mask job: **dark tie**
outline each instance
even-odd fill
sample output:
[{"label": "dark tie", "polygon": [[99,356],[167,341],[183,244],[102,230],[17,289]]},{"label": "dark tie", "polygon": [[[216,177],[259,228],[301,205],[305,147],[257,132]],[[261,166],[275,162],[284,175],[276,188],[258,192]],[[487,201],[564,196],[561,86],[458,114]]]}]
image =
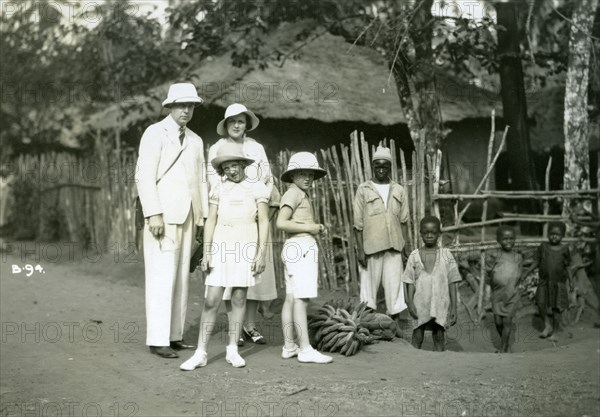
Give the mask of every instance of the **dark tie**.
[{"label": "dark tie", "polygon": [[183,141],[185,137],[185,126],[181,126],[179,130],[179,138],[180,144],[183,144]]}]

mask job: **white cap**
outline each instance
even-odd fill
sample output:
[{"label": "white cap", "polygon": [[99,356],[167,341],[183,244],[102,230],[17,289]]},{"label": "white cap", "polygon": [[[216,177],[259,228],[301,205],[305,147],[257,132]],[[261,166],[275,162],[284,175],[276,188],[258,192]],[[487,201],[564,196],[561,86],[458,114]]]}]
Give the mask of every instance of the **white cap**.
[{"label": "white cap", "polygon": [[392,162],[392,158],[391,151],[390,149],[386,147],[378,146],[375,152],[372,157],[372,161],[379,160],[385,160],[390,162],[391,163]]}]

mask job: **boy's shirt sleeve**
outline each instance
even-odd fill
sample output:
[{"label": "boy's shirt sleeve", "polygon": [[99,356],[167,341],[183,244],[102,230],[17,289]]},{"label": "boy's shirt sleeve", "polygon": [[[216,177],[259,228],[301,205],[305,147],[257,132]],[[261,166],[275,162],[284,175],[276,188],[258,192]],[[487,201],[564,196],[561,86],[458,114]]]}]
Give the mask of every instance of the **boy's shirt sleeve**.
[{"label": "boy's shirt sleeve", "polygon": [[358,187],[353,203],[353,225],[356,230],[362,231],[364,227],[363,217],[364,209],[364,198],[362,190],[362,187]]},{"label": "boy's shirt sleeve", "polygon": [[416,280],[415,271],[415,260],[414,253],[411,253],[407,261],[407,263],[401,278],[402,283],[412,284],[414,285]]},{"label": "boy's shirt sleeve", "polygon": [[301,201],[301,195],[293,188],[289,188],[285,193],[281,199],[280,204],[280,208],[283,208],[285,206],[289,206],[294,212],[299,205]]}]

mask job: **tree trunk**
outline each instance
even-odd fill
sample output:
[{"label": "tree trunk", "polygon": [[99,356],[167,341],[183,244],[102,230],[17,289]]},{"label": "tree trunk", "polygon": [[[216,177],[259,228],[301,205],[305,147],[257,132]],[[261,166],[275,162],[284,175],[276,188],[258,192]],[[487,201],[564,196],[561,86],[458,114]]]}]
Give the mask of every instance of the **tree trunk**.
[{"label": "tree trunk", "polygon": [[[506,124],[510,126],[507,137],[507,155],[510,162],[509,167],[512,189],[517,190],[534,190],[538,188],[535,179],[535,171],[531,153],[527,122],[527,112],[523,73],[520,52],[520,32],[517,17],[517,6],[514,2],[507,3],[495,3],[498,24],[503,27],[498,29],[498,44],[497,48],[500,64],[499,68],[504,119]],[[520,212],[530,213],[537,208],[534,202],[521,201],[518,208]]]},{"label": "tree trunk", "polygon": [[[402,26],[409,28],[409,35],[401,50],[397,52],[398,45],[393,43],[388,46],[387,56],[397,88],[400,102],[416,152],[419,171],[426,171],[425,154],[433,156],[440,147],[445,134],[441,114],[438,96],[436,91],[432,44],[432,30],[434,21],[431,12],[433,0],[421,0],[412,5],[407,2],[400,3],[400,14],[403,18],[415,14],[411,22],[405,21]],[[416,183],[429,180],[423,176],[420,180],[415,178],[414,192],[419,194],[418,200],[425,202],[424,206],[429,210],[431,196],[426,195],[429,187],[418,187]],[[417,218],[422,216],[427,213],[420,213]],[[424,189],[426,192],[418,191]]]},{"label": "tree trunk", "polygon": [[425,0],[415,5],[416,10],[413,22],[409,27],[410,36],[415,50],[415,64],[411,70],[417,102],[416,112],[419,118],[421,128],[425,135],[425,141],[426,153],[432,157],[440,147],[444,136],[444,131],[436,85],[436,78],[432,45],[433,29],[434,20],[431,13],[433,0]]},{"label": "tree trunk", "polygon": [[[388,45],[387,58],[392,70],[397,88],[400,102],[415,148],[424,141],[427,154],[433,155],[440,146],[445,133],[443,127],[438,96],[436,92],[435,76],[432,45],[432,30],[434,21],[431,11],[433,0],[421,0],[412,5],[408,2],[400,4],[399,15],[404,18],[414,14],[412,21],[405,21],[402,26],[409,29],[409,36],[404,41],[400,51],[397,51],[398,46],[395,42]],[[405,30],[401,28],[396,30]]]},{"label": "tree trunk", "polygon": [[398,60],[394,65],[392,69],[395,83],[397,88],[400,103],[415,149],[417,149],[418,145],[421,141],[420,134],[420,121],[419,116],[416,112],[412,100],[412,93],[406,68],[410,65],[403,56],[399,56]]},{"label": "tree trunk", "polygon": [[[588,98],[589,64],[592,41],[591,37],[598,0],[581,0],[576,2],[571,19],[568,65],[565,90],[564,113],[565,161],[564,166],[564,189],[586,189],[590,187],[588,116],[587,108]],[[566,215],[570,208],[565,200],[564,210]]]}]

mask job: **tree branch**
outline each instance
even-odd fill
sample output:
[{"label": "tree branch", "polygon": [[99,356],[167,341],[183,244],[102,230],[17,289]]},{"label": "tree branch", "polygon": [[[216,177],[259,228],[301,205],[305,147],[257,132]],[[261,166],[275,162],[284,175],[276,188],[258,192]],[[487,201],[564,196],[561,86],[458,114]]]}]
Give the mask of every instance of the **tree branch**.
[{"label": "tree branch", "polygon": [[561,17],[566,21],[570,23],[571,25],[575,27],[584,34],[592,39],[600,42],[600,38],[594,36],[589,33],[578,25],[577,25],[570,19],[557,10],[554,6],[553,8],[553,12],[554,11]]}]

